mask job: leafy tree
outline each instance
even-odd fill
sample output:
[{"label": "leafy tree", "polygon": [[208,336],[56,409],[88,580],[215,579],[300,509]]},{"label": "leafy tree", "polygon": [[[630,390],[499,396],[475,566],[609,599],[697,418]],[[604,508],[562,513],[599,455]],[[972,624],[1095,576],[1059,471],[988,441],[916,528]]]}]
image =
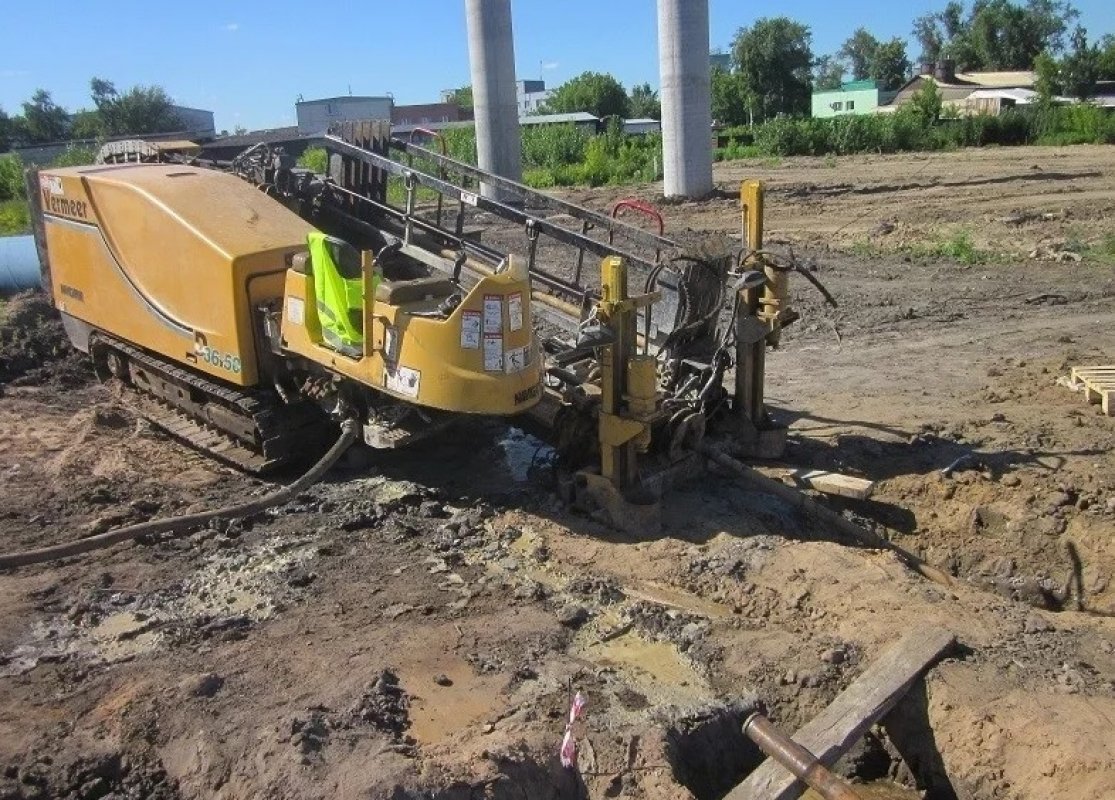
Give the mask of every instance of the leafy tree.
[{"label": "leafy tree", "polygon": [[712,116],[715,122],[728,126],[735,126],[748,124],[752,121],[750,117],[751,102],[746,92],[740,75],[722,68],[715,67],[710,70]]},{"label": "leafy tree", "polygon": [[1048,108],[1052,103],[1055,96],[1061,91],[1060,66],[1048,51],[1044,51],[1034,60],[1034,70],[1036,74],[1035,89],[1038,96],[1038,104],[1044,108]]},{"label": "leafy tree", "polygon": [[822,91],[839,89],[842,84],[845,70],[843,63],[836,57],[832,55],[825,55],[818,59],[813,69],[813,85],[814,91]]},{"label": "leafy tree", "polygon": [[12,120],[2,108],[0,108],[0,152],[5,152],[10,149],[14,132],[14,126]]},{"label": "leafy tree", "polygon": [[630,94],[629,103],[629,113],[632,118],[640,118],[661,119],[661,104],[657,92],[653,90],[648,83],[633,86]]},{"label": "leafy tree", "polygon": [[1100,51],[1096,46],[1089,46],[1085,29],[1078,25],[1071,38],[1071,48],[1061,64],[1060,73],[1065,90],[1072,96],[1081,100],[1086,100],[1094,94],[1099,70]]},{"label": "leafy tree", "polygon": [[864,27],[859,27],[853,33],[843,44],[838,55],[846,61],[854,80],[864,80],[870,78],[876,52],[881,43]]},{"label": "leafy tree", "polygon": [[95,139],[101,137],[104,133],[99,113],[95,110],[81,109],[73,114],[70,121],[71,125],[70,136],[75,139]]},{"label": "leafy tree", "polygon": [[22,103],[23,112],[21,126],[21,132],[29,143],[44,143],[66,140],[69,132],[69,116],[65,109],[54,103],[49,92],[38,88],[29,101]]},{"label": "leafy tree", "polygon": [[1106,34],[1100,41],[1097,47],[1097,79],[1107,81],[1115,81],[1115,35],[1111,34]]},{"label": "leafy tree", "polygon": [[296,162],[298,166],[309,169],[318,174],[325,174],[328,170],[328,153],[324,148],[316,147],[311,147],[306,149]]},{"label": "leafy tree", "polygon": [[457,104],[461,109],[470,110],[474,108],[473,91],[471,85],[467,85],[453,90],[449,94],[447,98],[448,102]]},{"label": "leafy tree", "polygon": [[922,49],[922,61],[935,61],[945,57],[953,59],[960,68],[969,70],[1030,69],[1037,55],[1046,50],[1058,54],[1064,50],[1064,37],[1070,23],[1079,16],[1078,11],[1066,0],[1027,0],[1023,5],[1006,0],[976,0],[966,14],[964,4],[954,1],[948,3],[942,11],[928,14],[915,20],[913,32]]},{"label": "leafy tree", "polygon": [[628,117],[629,101],[627,94],[622,85],[611,75],[588,71],[571,79],[555,89],[544,105],[546,113],[558,113],[587,112],[599,117],[614,115],[624,118]]},{"label": "leafy tree", "polygon": [[924,63],[934,63],[939,60],[945,43],[937,21],[937,15],[930,13],[915,19],[912,31],[913,36],[918,42],[921,48],[919,59]]},{"label": "leafy tree", "polygon": [[70,144],[66,148],[62,153],[55,157],[51,164],[52,167],[67,167],[92,165],[95,161],[97,153],[97,148]]},{"label": "leafy tree", "polygon": [[886,42],[880,42],[874,50],[869,68],[869,77],[876,81],[879,88],[888,91],[897,89],[906,81],[911,69],[911,65],[906,53],[906,43],[900,38],[896,37]]},{"label": "leafy tree", "polygon": [[96,77],[91,80],[91,93],[100,123],[102,135],[108,136],[170,132],[181,129],[182,123],[174,109],[172,100],[162,88],[157,86],[136,86],[121,95],[111,82]]},{"label": "leafy tree", "polygon": [[925,124],[933,124],[940,118],[943,107],[943,97],[934,79],[925,79],[919,89],[911,97],[907,107],[909,111],[922,119]]},{"label": "leafy tree", "polygon": [[740,28],[733,42],[732,50],[734,62],[741,80],[744,93],[756,118],[765,119],[781,114],[807,114],[810,108],[812,55],[810,30],[807,26],[783,16],[758,19],[751,28]]}]

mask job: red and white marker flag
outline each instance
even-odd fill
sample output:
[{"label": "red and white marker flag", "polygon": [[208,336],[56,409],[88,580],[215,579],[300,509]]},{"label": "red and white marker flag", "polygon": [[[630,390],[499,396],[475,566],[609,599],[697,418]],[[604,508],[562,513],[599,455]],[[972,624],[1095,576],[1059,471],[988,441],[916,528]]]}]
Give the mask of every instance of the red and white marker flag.
[{"label": "red and white marker flag", "polygon": [[576,743],[573,731],[573,726],[576,720],[581,717],[587,702],[584,696],[578,691],[573,698],[560,750],[561,765],[566,768],[570,768],[576,766]]}]

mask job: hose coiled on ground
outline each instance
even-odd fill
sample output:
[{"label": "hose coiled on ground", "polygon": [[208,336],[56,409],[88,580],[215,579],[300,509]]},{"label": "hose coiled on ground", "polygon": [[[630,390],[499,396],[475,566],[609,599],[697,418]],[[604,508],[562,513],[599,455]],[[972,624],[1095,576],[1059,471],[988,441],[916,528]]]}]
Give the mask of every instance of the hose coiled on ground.
[{"label": "hose coiled on ground", "polygon": [[43,563],[83,554],[148,535],[163,534],[182,535],[218,519],[249,516],[270,507],[286,502],[319,480],[360,436],[361,428],[356,419],[346,419],[342,424],[342,433],[327,453],[305,473],[294,482],[268,495],[243,503],[214,510],[165,519],[145,522],[62,544],[15,553],[0,554],[0,570]]}]

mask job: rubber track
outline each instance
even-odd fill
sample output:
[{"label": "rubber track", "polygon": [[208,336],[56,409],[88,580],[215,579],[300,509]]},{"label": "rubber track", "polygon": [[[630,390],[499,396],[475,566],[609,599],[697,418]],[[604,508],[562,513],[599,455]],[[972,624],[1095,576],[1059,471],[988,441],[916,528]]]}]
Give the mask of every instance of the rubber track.
[{"label": "rubber track", "polygon": [[197,418],[191,410],[179,407],[170,399],[133,387],[143,400],[144,409],[151,422],[176,437],[217,458],[254,473],[263,473],[293,461],[316,457],[335,436],[335,427],[317,407],[308,403],[286,404],[273,392],[255,389],[243,390],[220,384],[113,337],[101,334],[97,337],[106,345],[123,354],[130,362],[179,386],[202,394],[208,403],[214,403],[232,412],[253,428],[255,434],[250,440],[220,427],[211,420]]}]

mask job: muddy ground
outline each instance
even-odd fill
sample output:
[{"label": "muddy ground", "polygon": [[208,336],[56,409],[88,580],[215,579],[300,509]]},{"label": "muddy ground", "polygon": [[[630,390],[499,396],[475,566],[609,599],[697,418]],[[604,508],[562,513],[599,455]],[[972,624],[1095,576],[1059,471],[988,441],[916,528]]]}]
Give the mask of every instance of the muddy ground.
[{"label": "muddy ground", "polygon": [[[564,508],[542,443],[500,423],[470,423],[435,444],[345,467],[282,508],[175,540],[154,540],[0,577],[0,798],[140,798],[267,797],[719,798],[760,760],[738,731],[742,716],[758,707],[788,731],[805,723],[899,636],[933,626],[953,630],[961,644],[840,767],[874,797],[1095,798],[1115,796],[1115,455],[1115,421],[1057,382],[1072,365],[1115,363],[1115,272],[1102,255],[1104,237],[1115,234],[1115,148],[1005,149],[913,156],[718,165],[719,199],[667,207],[670,230],[738,231],[734,189],[741,176],[767,178],[770,240],[794,248],[842,303],[834,311],[799,279],[793,291],[803,317],[768,361],[768,394],[774,414],[792,428],[786,464],[837,470],[879,481],[872,501],[824,501],[957,577],[948,589],[913,574],[889,552],[860,549],[773,498],[744,490],[718,472],[669,496],[659,537],[624,536]],[[268,484],[219,466],[149,427],[110,389],[87,381],[68,359],[59,372],[5,361],[0,351],[0,527],[4,552],[58,542],[127,523],[211,506],[267,491]],[[557,763],[571,688],[588,698],[576,771]],[[946,257],[934,251],[961,226],[984,259]],[[601,207],[625,193],[593,189],[570,196]]]}]

